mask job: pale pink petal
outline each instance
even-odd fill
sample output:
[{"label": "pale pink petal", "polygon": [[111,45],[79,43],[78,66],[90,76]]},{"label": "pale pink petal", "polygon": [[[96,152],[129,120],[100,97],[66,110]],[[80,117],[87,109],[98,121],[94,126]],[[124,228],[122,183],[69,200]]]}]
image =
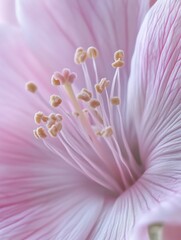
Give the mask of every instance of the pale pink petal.
[{"label": "pale pink petal", "polygon": [[17,25],[18,23],[16,15],[16,9],[15,11],[16,6],[14,5],[16,5],[16,1],[8,0],[1,0],[0,3],[0,23],[9,23],[13,25]]},{"label": "pale pink petal", "polygon": [[180,175],[181,173],[180,152],[181,126],[181,63],[181,2],[179,1],[167,0],[169,1],[159,0],[152,8],[146,17],[138,37],[132,64],[132,70],[129,82],[128,103],[128,112],[129,116],[132,121],[131,125],[136,127],[136,133],[138,137],[140,152],[140,157],[144,163],[151,182],[156,185],[158,184],[164,188],[174,191],[181,191],[180,185],[181,181]]},{"label": "pale pink petal", "polygon": [[113,52],[120,48],[125,51],[126,61],[126,67],[121,74],[123,74],[122,78],[127,80],[132,54],[135,43],[135,39],[141,22],[145,14],[149,8],[149,1],[129,0],[130,1],[115,0],[111,1],[75,0],[68,1],[64,0],[60,1],[56,0],[51,1],[47,0],[39,1],[33,0],[18,1],[17,13],[19,21],[29,39],[30,44],[33,45],[36,54],[50,71],[56,70],[66,66],[73,68],[76,72],[78,71],[73,64],[73,56],[76,48],[80,46],[86,48],[93,45],[99,49],[101,53],[101,61],[98,62],[98,70],[100,77],[105,76],[108,78],[112,77],[113,70],[110,66],[113,60]]},{"label": "pale pink petal", "polygon": [[33,120],[33,114],[40,108],[47,110],[48,107],[40,100],[36,100],[36,96],[32,96],[25,92],[24,85],[26,81],[34,80],[38,80],[40,88],[46,97],[50,91],[44,83],[47,75],[38,62],[27,49],[19,30],[15,28],[1,29],[0,64],[1,81],[0,98],[1,117],[0,120],[0,219],[0,239],[16,239],[20,240],[27,239],[51,239],[56,237],[60,239],[66,239],[68,236],[73,239],[86,239],[102,208],[104,195],[96,184],[86,178],[80,173],[76,171],[59,157],[49,151],[42,143],[37,141],[33,136],[32,131],[34,127]]}]

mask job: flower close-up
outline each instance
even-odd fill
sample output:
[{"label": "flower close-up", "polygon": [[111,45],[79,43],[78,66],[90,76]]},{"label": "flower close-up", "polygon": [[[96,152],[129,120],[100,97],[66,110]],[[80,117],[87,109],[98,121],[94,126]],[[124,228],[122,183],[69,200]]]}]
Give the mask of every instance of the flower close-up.
[{"label": "flower close-up", "polygon": [[181,0],[175,0],[48,0],[0,0],[0,107],[1,111],[0,126],[0,239],[6,240],[181,240],[181,31]]}]

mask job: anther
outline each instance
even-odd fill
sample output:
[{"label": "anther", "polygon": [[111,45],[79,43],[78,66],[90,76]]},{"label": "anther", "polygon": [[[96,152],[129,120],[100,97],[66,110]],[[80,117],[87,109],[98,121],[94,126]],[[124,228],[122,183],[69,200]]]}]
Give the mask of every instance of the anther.
[{"label": "anther", "polygon": [[96,99],[91,99],[90,102],[89,102],[91,107],[94,108],[98,108],[96,107],[100,106],[100,102]]},{"label": "anther", "polygon": [[51,106],[53,107],[57,107],[62,103],[62,99],[57,95],[51,95],[50,97],[50,101],[49,101]]},{"label": "anther", "polygon": [[63,118],[62,115],[58,114],[55,115],[57,121],[62,121]]},{"label": "anther", "polygon": [[119,68],[123,66],[124,65],[124,61],[120,59],[117,60],[112,63],[112,67],[115,68]]},{"label": "anther", "polygon": [[46,126],[48,129],[52,127],[55,123],[57,119],[56,115],[54,113],[50,113],[52,114],[49,114],[48,119]]},{"label": "anther", "polygon": [[114,105],[119,105],[120,103],[120,98],[118,97],[112,97],[110,100],[111,104]]},{"label": "anther", "polygon": [[114,60],[116,61],[120,59],[122,60],[124,57],[124,51],[122,50],[117,50],[114,54]]},{"label": "anther", "polygon": [[85,62],[87,58],[87,54],[85,50],[84,52],[84,49],[80,47],[78,49],[77,47],[74,57],[74,62],[77,64],[81,64]]},{"label": "anther", "polygon": [[35,112],[34,119],[34,120],[36,124],[40,124],[43,116],[43,113],[41,112],[37,112],[36,114]]},{"label": "anther", "polygon": [[103,137],[109,137],[113,135],[113,131],[111,126],[109,126],[105,128],[100,132],[100,135]]},{"label": "anther", "polygon": [[94,86],[96,87],[95,88],[96,92],[100,93],[101,94],[108,86],[110,82],[110,81],[105,78],[102,78],[100,82]]},{"label": "anther", "polygon": [[36,84],[32,82],[27,82],[25,86],[26,90],[32,93],[35,93],[37,90],[38,89]]},{"label": "anther", "polygon": [[48,116],[43,115],[42,117],[42,121],[45,122],[49,121],[48,120]]},{"label": "anther", "polygon": [[45,129],[42,127],[40,127],[36,129],[36,132],[39,138],[43,138],[42,139],[47,137],[47,135]]},{"label": "anther", "polygon": [[87,50],[87,56],[90,58],[94,58],[98,57],[99,53],[97,49],[98,48],[93,47],[89,47]]},{"label": "anther", "polygon": [[59,72],[55,72],[52,76],[51,80],[51,84],[54,86],[59,86],[62,81],[62,76]]},{"label": "anther", "polygon": [[84,87],[78,95],[77,98],[86,102],[90,101],[90,100],[92,96],[91,92],[90,92],[86,89]]},{"label": "anther", "polygon": [[60,132],[62,128],[62,124],[59,122],[55,124],[51,126],[51,127],[48,131],[51,137],[56,137],[59,132]]}]

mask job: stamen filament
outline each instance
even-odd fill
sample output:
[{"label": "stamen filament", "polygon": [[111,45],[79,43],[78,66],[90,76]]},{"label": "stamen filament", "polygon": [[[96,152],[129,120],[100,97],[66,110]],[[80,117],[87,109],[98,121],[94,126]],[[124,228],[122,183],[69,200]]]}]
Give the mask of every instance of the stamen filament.
[{"label": "stamen filament", "polygon": [[95,135],[91,127],[89,122],[87,121],[83,112],[78,102],[74,92],[72,88],[72,85],[70,83],[66,83],[65,82],[64,87],[72,103],[72,105],[73,105],[76,112],[79,113],[79,118],[81,122],[83,127],[84,127],[87,132],[87,133],[92,140],[93,141],[96,143],[97,143],[97,140]]}]

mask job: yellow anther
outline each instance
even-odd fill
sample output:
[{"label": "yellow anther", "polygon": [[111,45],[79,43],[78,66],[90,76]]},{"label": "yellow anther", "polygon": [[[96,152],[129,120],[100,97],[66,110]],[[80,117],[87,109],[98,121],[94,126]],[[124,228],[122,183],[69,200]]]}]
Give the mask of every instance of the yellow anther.
[{"label": "yellow anther", "polygon": [[119,105],[120,103],[120,98],[118,97],[112,97],[110,100],[111,104],[114,105]]},{"label": "yellow anther", "polygon": [[63,118],[62,115],[58,114],[55,115],[57,121],[62,121]]},{"label": "yellow anther", "polygon": [[58,74],[59,73],[54,73],[51,79],[51,84],[54,86],[59,86],[60,84],[60,80]]},{"label": "yellow anther", "polygon": [[50,136],[55,137],[56,137],[59,132],[60,132],[62,128],[62,124],[59,122],[55,124],[51,126],[51,127],[48,131],[50,135]]},{"label": "yellow anther", "polygon": [[35,112],[34,119],[34,120],[36,124],[40,124],[43,116],[43,113],[41,112],[37,112],[36,114]]},{"label": "yellow anther", "polygon": [[49,118],[48,117],[48,116],[43,115],[42,117],[42,121],[45,122],[47,122]]},{"label": "yellow anther", "polygon": [[93,47],[89,47],[87,50],[87,56],[90,58],[94,58],[98,57],[99,53],[97,49],[98,48]]},{"label": "yellow anther", "polygon": [[49,117],[49,119],[56,121],[57,119],[55,114],[54,113],[50,113],[48,117]]},{"label": "yellow anther", "polygon": [[60,121],[55,124],[57,131],[58,132],[60,132],[62,128],[62,125]]},{"label": "yellow anther", "polygon": [[112,63],[112,67],[117,68],[119,68],[123,66],[124,65],[124,61],[119,59],[117,60]]},{"label": "yellow anther", "polygon": [[121,61],[124,57],[124,53],[123,50],[119,50],[115,52],[114,55],[114,60],[116,61],[120,59]]},{"label": "yellow anther", "polygon": [[50,101],[49,101],[51,106],[54,107],[58,107],[61,103],[62,102],[61,98],[57,95],[51,95],[50,97]]},{"label": "yellow anther", "polygon": [[80,48],[77,49],[74,56],[74,61],[76,64],[80,64],[85,62],[87,58],[87,54],[86,51],[82,50],[84,49],[80,47]]},{"label": "yellow anther", "polygon": [[94,86],[96,87],[95,88],[96,92],[100,93],[101,94],[108,86],[110,82],[110,81],[105,78],[102,78],[100,82]]},{"label": "yellow anther", "polygon": [[55,123],[55,120],[49,119],[47,122],[46,126],[48,129],[52,127]]},{"label": "yellow anther", "polygon": [[56,137],[58,132],[57,131],[56,126],[54,125],[48,130],[48,134],[49,133],[51,137]]},{"label": "yellow anther", "polygon": [[100,102],[96,99],[91,99],[90,104],[90,106],[93,108],[98,108],[96,107],[100,106]]},{"label": "yellow anther", "polygon": [[79,99],[87,102],[90,101],[91,97],[92,97],[92,93],[87,90],[88,89],[83,88],[79,94],[78,94],[77,98]]},{"label": "yellow anther", "polygon": [[76,53],[80,53],[84,51],[85,50],[81,47],[78,47],[75,52]]},{"label": "yellow anther", "polygon": [[113,131],[111,126],[109,126],[105,128],[101,131],[100,135],[103,137],[109,137],[113,135]]},{"label": "yellow anther", "polygon": [[36,132],[39,138],[46,138],[47,136],[45,129],[42,127],[40,127],[36,129]]},{"label": "yellow anther", "polygon": [[37,90],[38,89],[36,84],[32,82],[27,82],[25,86],[26,90],[32,93],[35,93]]}]

